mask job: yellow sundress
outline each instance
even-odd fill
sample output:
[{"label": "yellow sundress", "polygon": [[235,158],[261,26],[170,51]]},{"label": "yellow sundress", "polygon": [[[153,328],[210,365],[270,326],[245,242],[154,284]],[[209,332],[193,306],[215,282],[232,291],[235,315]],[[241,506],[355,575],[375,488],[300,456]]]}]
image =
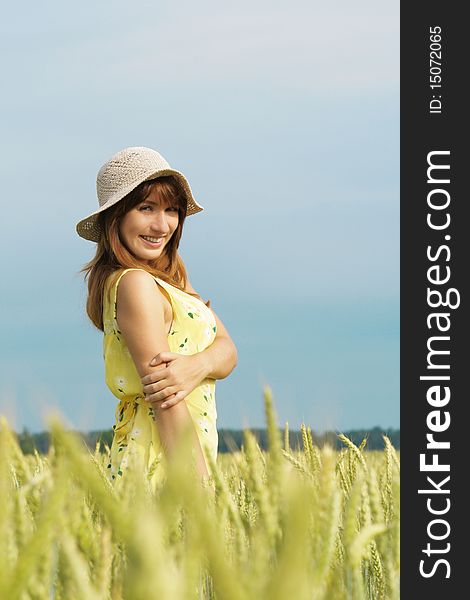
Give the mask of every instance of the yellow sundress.
[{"label": "yellow sundress", "polygon": [[[141,468],[152,488],[156,489],[164,479],[163,465],[161,464],[162,448],[155,424],[155,416],[151,404],[145,400],[141,380],[117,323],[116,316],[117,289],[122,276],[128,271],[137,269],[124,269],[116,279],[115,273],[109,276],[105,290],[103,304],[103,319],[104,329],[103,350],[106,384],[119,402],[116,408],[116,421],[113,427],[114,433],[107,473],[110,480],[116,487],[125,475],[127,468]],[[202,301],[154,276],[156,283],[167,291],[173,311],[173,319],[168,337],[170,352],[189,355],[202,351],[213,343],[217,330],[214,314]],[[201,445],[206,449],[215,461],[217,456],[218,436],[216,427],[215,380],[209,378],[202,381],[185,399]]]}]

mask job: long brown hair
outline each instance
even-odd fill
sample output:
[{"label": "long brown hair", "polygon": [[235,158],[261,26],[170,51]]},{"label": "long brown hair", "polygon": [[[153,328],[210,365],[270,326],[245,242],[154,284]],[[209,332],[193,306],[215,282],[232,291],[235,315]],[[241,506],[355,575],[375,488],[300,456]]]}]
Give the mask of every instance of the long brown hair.
[{"label": "long brown hair", "polygon": [[[85,273],[85,279],[88,285],[88,294],[86,306],[86,311],[90,319],[99,330],[103,331],[103,302],[106,283],[110,275],[115,272],[117,277],[120,271],[127,268],[140,268],[176,287],[184,291],[187,283],[187,274],[183,261],[177,252],[183,229],[183,224],[186,217],[187,204],[185,198],[172,176],[167,176],[143,182],[116,204],[98,215],[98,223],[102,232],[99,240],[94,258],[79,271]],[[158,199],[163,202],[177,205],[179,218],[178,225],[160,257],[153,264],[149,264],[141,262],[129,252],[121,240],[119,234],[119,227],[122,219],[127,212],[145,200],[153,189],[157,190]]]}]

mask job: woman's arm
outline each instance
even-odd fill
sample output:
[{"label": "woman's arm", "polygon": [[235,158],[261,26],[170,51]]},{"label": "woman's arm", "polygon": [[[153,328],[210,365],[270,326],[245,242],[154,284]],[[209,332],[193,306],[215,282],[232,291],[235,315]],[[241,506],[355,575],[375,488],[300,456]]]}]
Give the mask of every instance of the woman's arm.
[{"label": "woman's arm", "polygon": [[235,346],[222,323],[214,313],[218,326],[217,336],[208,348],[192,355],[183,355],[171,352],[161,352],[152,359],[150,366],[154,368],[152,372],[148,373],[141,379],[146,400],[163,410],[176,405],[188,395],[206,378],[217,379],[222,379],[228,376],[237,365],[237,351]]},{"label": "woman's arm", "polygon": [[[169,352],[160,353],[151,360],[150,367],[159,367],[141,378],[147,400],[164,409],[175,405],[183,399],[190,393],[206,378],[217,379],[223,379],[231,373],[237,364],[238,357],[236,347],[222,322],[211,308],[214,315],[217,327],[216,337],[210,346],[204,350],[193,355],[181,355]],[[188,281],[185,290],[198,295]],[[166,364],[168,368],[162,368],[161,364]]]},{"label": "woman's arm", "polygon": [[[213,343],[203,351],[199,353],[203,360],[205,365],[205,377],[215,379],[224,379],[231,373],[237,364],[238,357],[236,347],[231,338],[226,328],[213,310],[209,307],[215,317],[217,328],[216,336]],[[188,278],[185,289],[189,293],[199,295],[194,289]]]},{"label": "woman's arm", "polygon": [[[119,328],[123,335],[138,372],[141,377],[153,370],[149,363],[156,352],[169,351],[165,329],[164,310],[164,299],[155,281],[151,275],[142,270],[134,270],[126,273],[122,276],[117,293],[117,312],[116,316]],[[186,429],[191,430],[192,444],[196,452],[196,461],[198,472],[206,477],[208,474],[202,450],[186,403],[180,402],[169,408],[161,409],[158,405],[154,405],[156,419],[155,424],[166,455],[170,459],[181,436]]]},{"label": "woman's arm", "polygon": [[210,309],[214,315],[217,326],[217,332],[213,343],[204,350],[199,353],[200,357],[205,365],[204,369],[205,377],[215,379],[224,379],[231,373],[237,364],[238,358],[237,350],[224,325],[212,309]]}]

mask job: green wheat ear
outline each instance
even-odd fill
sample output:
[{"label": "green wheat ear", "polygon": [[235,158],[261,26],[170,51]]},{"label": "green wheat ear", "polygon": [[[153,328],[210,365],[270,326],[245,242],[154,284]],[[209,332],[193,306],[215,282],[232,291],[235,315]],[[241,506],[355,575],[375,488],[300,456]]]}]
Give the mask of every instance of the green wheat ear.
[{"label": "green wheat ear", "polygon": [[286,420],[284,431],[284,451],[288,453],[290,452],[290,448],[289,431],[289,426],[287,421]]},{"label": "green wheat ear", "polygon": [[267,425],[268,441],[268,476],[271,480],[273,489],[273,493],[279,493],[279,488],[281,484],[282,473],[281,472],[283,463],[281,437],[273,402],[271,390],[269,386],[265,386],[264,391],[265,412]]},{"label": "green wheat ear", "polygon": [[[245,429],[242,450],[218,455],[217,460],[204,448],[212,481],[200,485],[192,470],[191,459],[182,445],[172,465],[164,458],[141,473],[139,460],[131,461],[112,485],[106,476],[111,450],[100,443],[89,450],[82,439],[57,420],[50,423],[52,440],[48,455],[23,453],[15,435],[4,418],[0,418],[0,491],[3,497],[0,518],[0,598],[103,600],[145,600],[154,597],[176,600],[189,598],[234,600],[304,598],[319,600],[399,600],[400,538],[400,497],[399,454],[385,437],[383,451],[369,451],[364,441],[358,446],[342,435],[343,449],[337,452],[328,446],[317,447],[309,425],[301,424],[302,448],[292,449],[293,429],[286,423],[283,436],[279,428],[270,387],[263,390],[269,448],[262,451],[253,432]],[[152,470],[163,467],[167,475],[157,487],[152,486]]]}]

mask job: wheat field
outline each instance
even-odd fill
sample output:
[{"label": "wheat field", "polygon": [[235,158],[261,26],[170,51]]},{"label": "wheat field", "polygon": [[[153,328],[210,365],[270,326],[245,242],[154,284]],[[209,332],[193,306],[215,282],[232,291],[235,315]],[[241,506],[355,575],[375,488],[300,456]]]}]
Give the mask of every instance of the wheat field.
[{"label": "wheat field", "polygon": [[399,600],[399,455],[384,436],[384,451],[366,451],[365,441],[358,447],[342,435],[343,448],[340,452],[314,446],[310,429],[302,425],[303,449],[290,449],[288,429],[280,436],[269,387],[264,393],[269,444],[269,451],[261,451],[252,432],[245,431],[243,448],[236,453],[220,455],[213,469],[215,494],[195,483],[181,464],[175,462],[164,485],[155,493],[141,476],[129,473],[119,490],[110,485],[106,476],[109,448],[97,448],[91,453],[77,435],[65,430],[59,419],[51,422],[52,443],[48,455],[23,455],[14,434],[3,417],[0,426],[0,598],[11,600],[154,600],[208,599],[229,600],[370,600]]}]

